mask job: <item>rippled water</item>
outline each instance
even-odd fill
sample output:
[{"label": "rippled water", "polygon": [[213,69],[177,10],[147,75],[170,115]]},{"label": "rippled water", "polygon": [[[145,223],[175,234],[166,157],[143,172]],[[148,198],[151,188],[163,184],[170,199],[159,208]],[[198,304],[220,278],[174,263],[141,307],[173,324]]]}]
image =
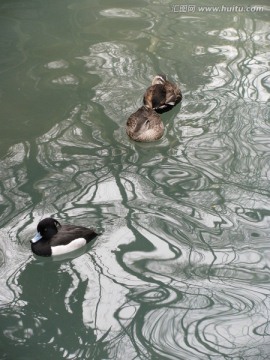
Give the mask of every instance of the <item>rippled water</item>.
[{"label": "rippled water", "polygon": [[[180,8],[180,3],[140,1],[70,1],[40,2],[3,0],[1,4],[0,77],[1,124],[0,165],[0,282],[0,359],[127,359],[269,359],[270,347],[270,234],[269,180],[270,176],[270,138],[269,5],[262,1],[263,11],[235,12],[199,12],[197,1],[195,11]],[[154,143],[135,143],[126,138],[125,125],[128,116],[141,105],[143,93],[154,74],[167,73],[170,79],[180,84],[184,96],[181,105],[162,115],[166,130],[162,139]],[[40,218],[51,215],[64,222],[93,226],[103,234],[75,257],[55,260],[33,257],[29,244]]]}]

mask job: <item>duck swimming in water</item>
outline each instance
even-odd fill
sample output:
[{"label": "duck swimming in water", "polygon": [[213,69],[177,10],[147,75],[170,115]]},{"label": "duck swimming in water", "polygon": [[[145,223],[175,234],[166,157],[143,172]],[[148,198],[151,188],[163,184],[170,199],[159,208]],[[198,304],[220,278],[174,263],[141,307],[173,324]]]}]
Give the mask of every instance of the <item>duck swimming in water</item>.
[{"label": "duck swimming in water", "polygon": [[158,75],[154,77],[151,87],[148,87],[144,95],[143,102],[147,107],[151,108],[160,113],[166,112],[171,109],[182,100],[182,95],[180,89],[177,84],[171,83],[173,82],[168,81],[165,75]]},{"label": "duck swimming in water", "polygon": [[33,252],[37,255],[42,256],[49,256],[62,255],[71,252],[80,248],[84,246],[98,235],[93,229],[80,226],[66,224],[62,225],[56,220],[52,218],[45,218],[38,223],[37,229],[37,233],[31,241],[31,248]]},{"label": "duck swimming in water", "polygon": [[160,117],[153,109],[146,106],[143,106],[140,108],[128,118],[126,125],[126,132],[130,138],[136,141],[144,142],[148,142],[157,140],[161,138],[164,132],[164,126],[162,121]]}]

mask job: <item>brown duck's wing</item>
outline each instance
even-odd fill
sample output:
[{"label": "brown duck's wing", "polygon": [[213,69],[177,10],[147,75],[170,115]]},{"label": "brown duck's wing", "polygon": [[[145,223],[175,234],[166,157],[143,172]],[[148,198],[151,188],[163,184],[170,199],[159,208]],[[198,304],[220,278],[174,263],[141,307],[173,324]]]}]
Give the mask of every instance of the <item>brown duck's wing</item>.
[{"label": "brown duck's wing", "polygon": [[148,107],[153,109],[158,108],[163,105],[165,104],[166,98],[166,91],[163,85],[159,84],[157,84],[149,87],[146,91],[144,95],[144,100],[143,98],[144,105],[148,106]]},{"label": "brown duck's wing", "polygon": [[167,93],[166,102],[167,105],[171,105],[173,106],[177,104],[181,101],[182,97],[181,93],[176,94],[174,93],[170,93],[168,95]]},{"label": "brown duck's wing", "polygon": [[136,117],[136,113],[134,113],[130,115],[128,119],[126,124],[129,128],[133,128],[135,127],[137,122]]},{"label": "brown duck's wing", "polygon": [[138,121],[144,119],[143,113],[140,108],[135,113],[131,114],[128,119],[126,125],[126,131],[129,136],[135,132],[137,127],[138,127]]},{"label": "brown duck's wing", "polygon": [[175,105],[181,101],[182,97],[181,91],[177,85],[169,83],[167,83],[165,87],[166,89],[166,104],[174,106]]},{"label": "brown duck's wing", "polygon": [[140,107],[135,113],[131,114],[127,121],[126,126],[126,131],[128,135],[133,137],[141,131],[148,120],[151,109],[144,106]]}]

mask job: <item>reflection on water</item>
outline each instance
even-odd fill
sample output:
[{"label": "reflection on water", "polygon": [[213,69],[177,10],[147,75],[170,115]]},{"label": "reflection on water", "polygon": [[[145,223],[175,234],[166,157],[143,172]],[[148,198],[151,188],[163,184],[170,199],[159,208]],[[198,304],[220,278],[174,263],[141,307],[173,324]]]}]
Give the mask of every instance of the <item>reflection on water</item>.
[{"label": "reflection on water", "polygon": [[[62,114],[42,133],[36,124],[35,136],[26,136],[11,146],[1,159],[0,170],[1,185],[0,255],[1,291],[0,323],[3,359],[32,359],[38,351],[40,358],[95,359],[213,359],[267,359],[270,345],[269,263],[270,259],[269,234],[270,219],[269,200],[269,84],[268,55],[269,24],[266,13],[230,16],[207,14],[173,14],[163,5],[143,3],[139,6],[115,6],[82,1],[68,4],[69,15],[65,15],[72,28],[72,35],[78,42],[71,54],[59,50],[43,57],[43,66],[33,66],[27,73],[35,84],[34,93],[51,91],[55,95],[64,93],[71,99]],[[162,116],[167,130],[162,139],[156,143],[136,144],[129,140],[125,133],[126,118],[141,105],[143,93],[153,75],[163,71],[182,87],[184,98],[181,106]],[[51,214],[61,221],[95,226],[102,235],[73,259],[38,259],[30,253],[29,241],[39,220]],[[50,22],[45,22],[44,31],[51,32]],[[25,30],[25,17],[17,21]],[[85,34],[94,35],[90,41]],[[89,13],[92,23],[86,21]]]}]

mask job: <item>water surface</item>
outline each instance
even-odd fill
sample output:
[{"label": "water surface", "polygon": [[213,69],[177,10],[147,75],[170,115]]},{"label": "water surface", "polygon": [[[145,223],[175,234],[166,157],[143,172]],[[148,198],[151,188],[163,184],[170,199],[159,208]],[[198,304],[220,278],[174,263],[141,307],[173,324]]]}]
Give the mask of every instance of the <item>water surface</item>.
[{"label": "water surface", "polygon": [[[0,72],[1,130],[0,155],[0,287],[0,347],[1,359],[89,359],[250,359],[268,359],[270,347],[269,224],[270,134],[269,7],[265,1],[259,4],[264,11],[199,11],[197,0],[192,8],[181,8],[179,3],[140,1],[65,1],[43,2],[3,0],[1,4]],[[142,104],[142,95],[156,73],[164,73],[181,86],[183,98],[182,104],[162,116],[165,126],[164,138],[154,143],[135,143],[129,140],[125,132],[126,119]],[[103,235],[73,257],[55,260],[33,257],[29,242],[40,219],[52,215],[60,221],[95,227]],[[223,6],[220,1],[206,6]],[[225,5],[237,5],[231,1]]]}]

